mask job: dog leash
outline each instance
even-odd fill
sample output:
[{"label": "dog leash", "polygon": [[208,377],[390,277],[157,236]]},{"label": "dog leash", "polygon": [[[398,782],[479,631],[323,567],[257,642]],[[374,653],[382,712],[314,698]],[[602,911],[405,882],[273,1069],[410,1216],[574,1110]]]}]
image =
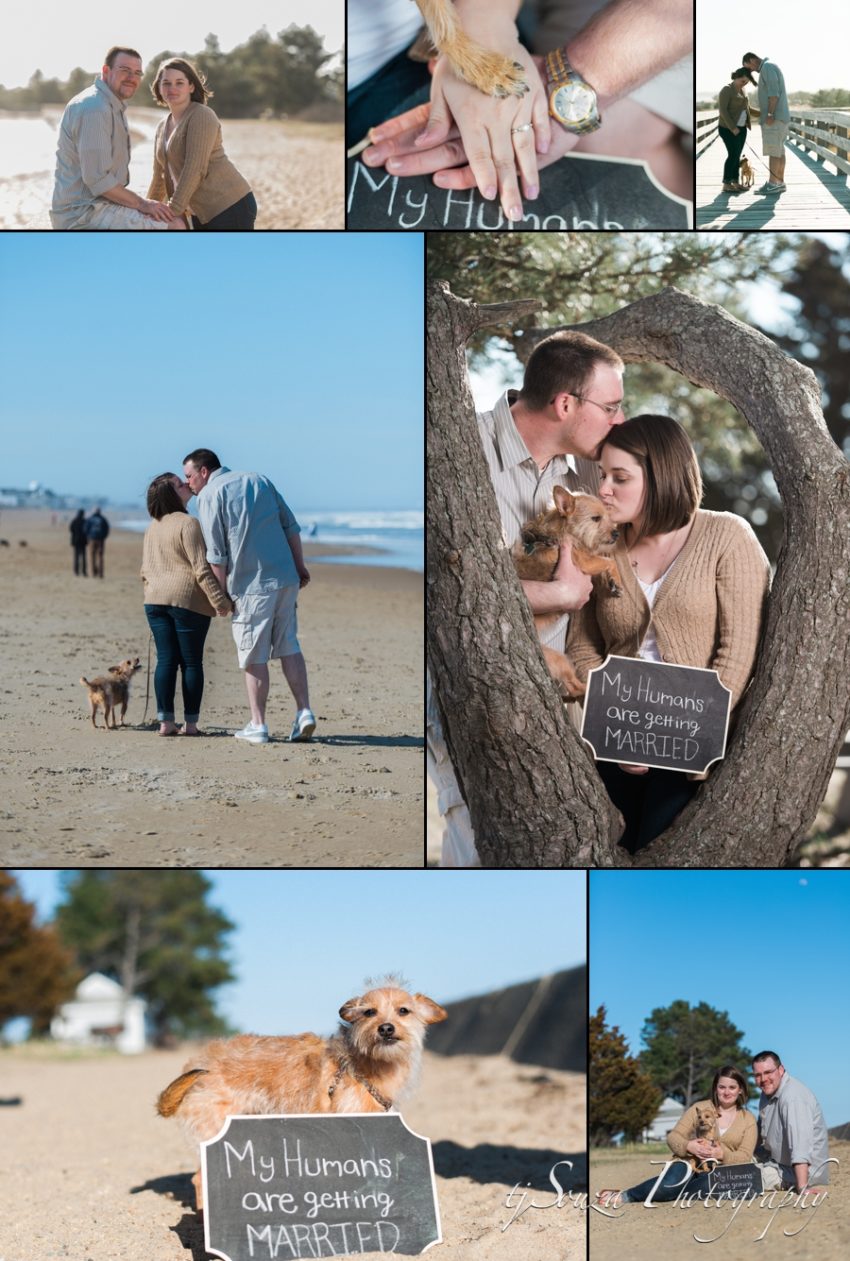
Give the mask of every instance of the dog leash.
[{"label": "dog leash", "polygon": [[332,1099],[336,1089],[343,1075],[347,1072],[355,1081],[366,1089],[385,1111],[390,1111],[394,1104],[383,1095],[367,1080],[355,1072],[351,1067],[350,1062],[345,1056],[339,1060],[339,1066],[334,1078],[328,1090],[328,1096]]},{"label": "dog leash", "polygon": [[143,725],[146,721],[149,703],[150,691],[151,663],[151,647],[153,640],[152,632],[149,637],[147,669],[146,692],[146,700],[145,709],[142,721]]}]

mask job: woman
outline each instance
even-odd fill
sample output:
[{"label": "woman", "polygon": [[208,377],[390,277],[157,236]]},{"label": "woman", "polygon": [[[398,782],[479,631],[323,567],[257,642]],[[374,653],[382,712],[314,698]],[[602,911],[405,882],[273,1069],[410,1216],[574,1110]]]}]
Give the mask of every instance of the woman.
[{"label": "woman", "polygon": [[[200,734],[197,726],[204,686],[203,649],[212,615],[227,616],[232,612],[231,602],[219,585],[206,560],[206,550],[199,522],[189,515],[185,506],[193,493],[174,473],[165,473],[152,480],[147,493],[147,505],[152,521],[144,537],[141,575],[144,583],[145,613],[156,643],[157,661],[154,682],[161,736]],[[175,724],[174,701],[178,668],[181,672],[185,724],[179,731]]]},{"label": "woman", "polygon": [[718,128],[720,137],[727,151],[727,157],[724,165],[722,191],[736,193],[745,191],[738,179],[741,156],[751,124],[749,100],[744,92],[745,82],[753,83],[752,76],[746,68],[740,68],[732,73],[731,82],[721,89],[718,100],[719,113]]},{"label": "woman", "polygon": [[186,59],[173,58],[161,63],[151,89],[156,102],[169,107],[169,115],[158,127],[155,140],[153,177],[148,194],[149,199],[164,200],[176,215],[189,217],[194,230],[253,230],[257,209],[256,200],[247,182],[225,155],[222,145],[220,124],[216,115],[205,103],[213,94],[206,89],[204,76]]},{"label": "woman", "polygon": [[[769,581],[769,563],[749,524],[734,514],[700,510],[702,483],[694,450],[683,428],[670,417],[642,415],[613,427],[602,449],[600,496],[622,531],[614,552],[623,594],[615,599],[596,581],[590,603],[571,617],[567,650],[582,680],[610,654],[718,670],[721,682],[732,691],[732,706],[739,702],[753,672]],[[598,763],[597,769],[627,825],[619,843],[633,854],[665,830],[694,794],[697,785],[682,772]]]},{"label": "woman", "polygon": [[697,1109],[705,1106],[708,1100],[698,1102],[688,1109],[667,1136],[668,1146],[677,1158],[664,1173],[657,1188],[658,1175],[626,1190],[602,1190],[596,1196],[597,1205],[613,1208],[629,1202],[643,1203],[652,1192],[653,1203],[675,1200],[685,1189],[688,1196],[705,1194],[709,1189],[710,1176],[707,1172],[697,1173],[686,1157],[692,1157],[697,1164],[711,1159],[723,1165],[748,1164],[752,1162],[757,1136],[756,1120],[746,1107],[749,1095],[746,1079],[737,1068],[727,1065],[716,1071],[711,1087],[710,1100],[717,1112],[716,1128],[718,1140],[696,1138]]}]

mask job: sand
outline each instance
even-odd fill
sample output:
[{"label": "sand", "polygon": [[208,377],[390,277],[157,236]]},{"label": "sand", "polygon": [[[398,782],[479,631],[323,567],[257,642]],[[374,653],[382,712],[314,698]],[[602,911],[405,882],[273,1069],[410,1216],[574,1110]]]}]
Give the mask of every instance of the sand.
[{"label": "sand", "polygon": [[[62,1058],[58,1049],[0,1051],[5,1139],[0,1150],[0,1174],[4,1187],[4,1212],[0,1221],[0,1256],[5,1261],[116,1261],[204,1261],[203,1232],[196,1215],[190,1178],[195,1165],[174,1121],[157,1118],[152,1107],[157,1094],[182,1069],[186,1051],[150,1052],[131,1058],[108,1053]],[[427,1255],[461,1261],[575,1261],[585,1256],[585,1216],[564,1194],[562,1208],[531,1209],[502,1231],[511,1214],[504,1203],[515,1183],[532,1181],[541,1204],[557,1199],[546,1178],[555,1160],[574,1159],[572,1182],[560,1171],[561,1186],[584,1188],[584,1076],[518,1065],[498,1057],[437,1057],[426,1053],[420,1091],[403,1112],[408,1126],[432,1141],[443,1241]]]},{"label": "sand", "polygon": [[214,618],[205,647],[206,686],[201,721],[207,739],[158,738],[152,680],[148,724],[144,727],[146,669],[136,676],[124,730],[92,730],[82,675],[90,678],[131,655],[147,665],[149,632],[143,611],[140,568],[142,535],[113,529],[106,545],[106,579],[74,577],[65,513],[52,527],[51,514],[5,509],[0,517],[0,534],[11,546],[0,546],[0,576],[4,591],[0,625],[4,666],[0,694],[0,716],[5,732],[4,789],[0,805],[0,858],[5,866],[132,866],[417,867],[423,864],[422,576],[402,569],[310,562],[316,548],[304,545],[313,580],[299,600],[299,637],[307,662],[318,729],[311,744],[287,743],[295,705],[274,662],[268,720],[272,739],[267,746],[246,746],[231,736],[249,717],[242,673],[238,669],[229,618]]},{"label": "sand", "polygon": [[[253,188],[258,204],[257,230],[344,229],[343,125],[292,121],[221,120],[225,151]],[[5,178],[0,178],[0,229],[51,229],[49,213],[53,189],[55,139],[40,140],[37,156],[32,156],[33,145],[26,127],[18,141],[18,125],[27,118],[0,113],[0,145],[7,132],[21,147],[18,159],[19,172],[11,173],[14,162],[9,157],[4,167]],[[153,167],[152,136],[163,112],[152,109],[131,107],[128,111],[133,146],[129,188],[144,197],[147,193]],[[62,112],[58,107],[44,107],[43,119],[54,135]]]},{"label": "sand", "polygon": [[[734,1217],[732,1205],[708,1207],[696,1205],[687,1209],[671,1204],[649,1209],[639,1205],[627,1205],[610,1218],[592,1210],[590,1214],[590,1261],[618,1261],[625,1256],[631,1261],[686,1261],[690,1258],[717,1256],[725,1261],[749,1261],[764,1255],[784,1261],[836,1261],[850,1255],[850,1220],[847,1213],[847,1189],[850,1166],[850,1143],[830,1142],[830,1154],[842,1162],[831,1171],[829,1193],[816,1208],[780,1207],[778,1194],[772,1208],[744,1205]],[[590,1159],[592,1196],[600,1189],[633,1185],[659,1172],[662,1166],[651,1166],[648,1161],[665,1159],[662,1155],[645,1156],[593,1152]],[[713,1240],[721,1235],[711,1247],[696,1241],[694,1235]],[[768,1228],[760,1243],[757,1239]]]}]

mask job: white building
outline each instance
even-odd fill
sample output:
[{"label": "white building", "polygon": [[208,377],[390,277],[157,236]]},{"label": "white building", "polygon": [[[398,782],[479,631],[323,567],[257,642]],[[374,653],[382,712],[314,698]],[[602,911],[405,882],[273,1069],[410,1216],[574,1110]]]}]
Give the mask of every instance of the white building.
[{"label": "white building", "polygon": [[648,1127],[643,1131],[642,1140],[646,1142],[655,1141],[665,1141],[667,1134],[675,1125],[684,1113],[685,1109],[681,1102],[670,1097],[665,1097],[654,1119]]},{"label": "white building", "polygon": [[102,974],[94,973],[86,977],[77,988],[74,999],[62,1005],[51,1023],[51,1035],[58,1041],[85,1046],[113,1046],[122,1053],[131,1054],[142,1052],[146,1045],[145,1021],[146,1002],[137,996],[125,999],[121,985]]}]

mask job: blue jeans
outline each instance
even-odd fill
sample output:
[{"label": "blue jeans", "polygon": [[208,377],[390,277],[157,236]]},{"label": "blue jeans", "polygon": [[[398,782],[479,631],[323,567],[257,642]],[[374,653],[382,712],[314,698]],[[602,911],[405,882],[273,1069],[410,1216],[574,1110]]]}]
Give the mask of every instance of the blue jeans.
[{"label": "blue jeans", "polygon": [[618,843],[631,854],[637,853],[667,829],[696,793],[699,783],[688,780],[684,773],[651,768],[641,776],[622,771],[616,763],[596,762],[596,769],[602,779],[611,800],[623,816],[626,827]]},{"label": "blue jeans", "polygon": [[[709,1188],[709,1174],[695,1174],[690,1165],[684,1160],[675,1160],[665,1172],[657,1189],[652,1196],[652,1203],[675,1201],[681,1193],[685,1192],[688,1196],[707,1193]],[[625,1191],[622,1197],[628,1202],[644,1202],[658,1179],[657,1175]]]},{"label": "blue jeans", "polygon": [[204,224],[196,216],[192,216],[192,224],[195,231],[248,231],[253,230],[257,212],[257,204],[253,192],[250,192],[232,206],[223,211]]},{"label": "blue jeans", "polygon": [[211,621],[210,617],[186,609],[170,606],[144,604],[145,613],[153,634],[157,651],[157,660],[154,681],[159,721],[173,722],[177,673],[180,669],[185,722],[196,722],[199,716],[204,684],[203,661],[203,648]]},{"label": "blue jeans", "polygon": [[426,91],[424,99],[428,100],[428,86],[430,79],[426,64],[409,60],[406,50],[398,54],[362,83],[348,91],[346,109],[346,129],[347,147],[351,147],[364,139],[370,127],[379,125],[398,112],[401,105],[414,93],[424,87]]}]

